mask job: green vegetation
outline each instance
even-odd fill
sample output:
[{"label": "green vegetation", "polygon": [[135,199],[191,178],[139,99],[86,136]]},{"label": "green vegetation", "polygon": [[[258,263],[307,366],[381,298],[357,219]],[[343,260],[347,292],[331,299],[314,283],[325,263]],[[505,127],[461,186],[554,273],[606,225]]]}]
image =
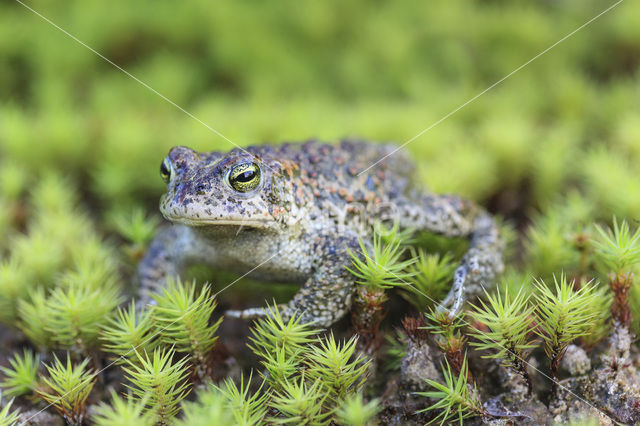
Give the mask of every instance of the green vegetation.
[{"label": "green vegetation", "polygon": [[284,351],[288,356],[295,357],[305,350],[306,345],[313,341],[312,337],[320,331],[300,321],[300,316],[292,316],[287,322],[283,319],[277,306],[272,307],[268,306],[267,308],[269,315],[254,324],[253,335],[250,339],[253,345],[252,349],[254,353],[258,354],[275,353],[279,351]]},{"label": "green vegetation", "polygon": [[155,334],[151,334],[154,326],[151,310],[145,310],[140,313],[136,312],[135,304],[132,301],[127,308],[122,308],[109,318],[107,323],[103,327],[101,337],[104,341],[103,346],[104,350],[117,355],[116,362],[121,363],[126,357],[133,360],[137,359],[136,351],[151,353],[156,346]]},{"label": "green vegetation", "polygon": [[65,349],[70,349],[82,354],[89,350],[97,347],[100,328],[109,314],[118,304],[120,300],[115,289],[105,288],[95,290],[83,285],[84,286],[73,286],[66,288],[59,287],[52,291],[48,298],[43,315],[48,321],[44,328],[53,336],[54,344]]},{"label": "green vegetation", "polygon": [[17,410],[11,411],[11,406],[13,403],[13,399],[6,404],[4,406],[0,411],[0,426],[11,426],[17,423],[19,419],[19,413]]},{"label": "green vegetation", "polygon": [[74,366],[68,356],[65,365],[55,356],[53,365],[46,365],[48,376],[40,376],[45,387],[36,390],[41,398],[56,409],[69,425],[82,425],[86,418],[86,401],[94,386],[97,377],[95,372],[88,370],[87,365],[89,360],[87,359]]},{"label": "green vegetation", "polygon": [[9,362],[11,368],[0,367],[0,370],[5,378],[0,384],[4,394],[14,397],[33,393],[37,389],[38,370],[40,362],[39,356],[35,355],[29,350],[25,350],[22,356],[17,353]]},{"label": "green vegetation", "polygon": [[273,395],[271,404],[273,408],[277,410],[282,414],[282,418],[273,419],[275,424],[310,425],[320,425],[329,424],[329,413],[323,412],[323,408],[327,395],[323,392],[320,381],[314,381],[310,382],[306,381],[304,373],[299,377],[295,377],[290,381],[285,378],[280,384],[281,390]]},{"label": "green vegetation", "polygon": [[112,396],[110,404],[103,403],[96,408],[96,412],[91,419],[97,426],[152,426],[156,424],[154,410],[146,410],[147,397],[139,401],[132,398],[123,398],[112,392]]},{"label": "green vegetation", "polygon": [[433,310],[425,314],[427,322],[423,329],[427,330],[433,335],[433,339],[440,350],[445,356],[446,362],[453,367],[455,372],[462,372],[463,365],[466,361],[464,350],[467,338],[463,333],[463,328],[466,324],[463,315],[450,316],[448,312]]},{"label": "green vegetation", "polygon": [[379,405],[379,400],[375,399],[372,400],[367,403],[364,402],[361,395],[352,395],[346,399],[336,412],[338,423],[350,426],[364,426],[374,424],[374,419],[376,415],[380,410]]},{"label": "green vegetation", "polygon": [[197,374],[201,379],[210,374],[209,355],[217,340],[216,332],[222,320],[209,324],[211,318],[216,307],[215,297],[210,290],[209,284],[204,286],[196,297],[195,282],[188,286],[179,281],[170,283],[164,290],[162,294],[154,296],[156,303],[152,310],[152,317],[153,321],[159,329],[159,338],[162,343],[173,348],[180,353],[185,353],[191,357],[191,362],[198,369]]},{"label": "green vegetation", "polygon": [[352,266],[345,268],[356,277],[356,284],[354,306],[352,318],[356,332],[360,337],[359,346],[366,353],[371,354],[381,345],[381,338],[379,332],[379,327],[385,316],[384,305],[388,300],[387,290],[397,287],[411,286],[410,279],[418,273],[409,269],[417,260],[412,258],[406,259],[404,255],[408,247],[400,238],[410,239],[410,232],[404,235],[400,235],[395,224],[390,230],[385,229],[383,225],[379,224],[374,231],[373,241],[370,247],[360,240],[360,253],[349,250]]},{"label": "green vegetation", "polygon": [[384,242],[382,237],[379,233],[375,233],[372,247],[368,248],[361,239],[360,248],[364,259],[361,259],[359,254],[350,251],[353,263],[353,268],[346,268],[358,278],[357,284],[367,287],[368,292],[373,292],[392,288],[396,286],[402,286],[406,284],[414,274],[406,271],[415,261],[414,259],[404,260],[401,259],[406,247],[398,241],[392,240],[388,242]]},{"label": "green vegetation", "polygon": [[174,354],[173,350],[155,349],[152,354],[146,354],[142,355],[136,351],[138,363],[129,360],[123,368],[128,380],[132,385],[127,385],[133,398],[139,401],[145,400],[148,409],[155,414],[155,419],[158,424],[168,424],[180,410],[179,404],[190,391],[190,386],[187,382],[188,370],[186,358],[173,363],[172,358]]},{"label": "green vegetation", "polygon": [[631,234],[628,223],[624,221],[619,225],[614,216],[612,229],[605,230],[601,227],[596,225],[596,228],[602,240],[603,241],[594,240],[594,245],[597,250],[602,261],[608,269],[617,274],[621,274],[628,271],[628,268],[640,262],[640,228]]},{"label": "green vegetation", "polygon": [[424,249],[420,249],[414,257],[417,257],[417,261],[411,268],[414,274],[409,281],[412,285],[405,288],[401,294],[406,300],[415,305],[417,309],[422,309],[426,306],[430,306],[434,305],[435,301],[442,300],[447,293],[452,280],[453,274],[458,265],[454,261],[453,257],[449,252],[442,255],[439,253],[427,253]]},{"label": "green vegetation", "polygon": [[323,385],[326,396],[330,403],[334,405],[341,402],[349,395],[360,390],[364,384],[363,380],[368,364],[358,357],[354,358],[357,338],[353,337],[342,344],[335,340],[332,333],[316,346],[312,346],[308,355],[308,378]]},{"label": "green vegetation", "polygon": [[433,419],[434,422],[440,420],[440,426],[457,419],[461,425],[465,418],[477,415],[487,415],[478,397],[476,388],[468,386],[468,368],[465,357],[458,376],[453,374],[448,363],[446,363],[446,369],[443,368],[444,384],[431,380],[428,381],[429,385],[436,389],[428,392],[417,392],[422,396],[437,399],[436,403],[421,411],[437,410],[442,410],[438,416]]},{"label": "green vegetation", "polygon": [[355,395],[360,395],[368,373],[369,362],[356,352],[356,337],[343,342],[338,341],[331,335],[324,337],[311,337],[320,331],[312,329],[310,325],[301,323],[299,316],[294,316],[287,322],[283,321],[278,309],[274,307],[271,312],[273,316],[257,321],[254,331],[252,351],[262,359],[261,363],[269,374],[263,376],[266,391],[261,398],[255,394],[249,398],[246,388],[238,388],[227,380],[225,393],[233,403],[235,420],[242,419],[242,424],[255,424],[260,421],[248,422],[248,418],[256,419],[257,415],[266,416],[265,406],[269,406],[278,414],[269,420],[277,424],[327,424],[337,419],[336,410]]},{"label": "green vegetation", "polygon": [[106,222],[120,235],[129,243],[123,249],[130,259],[134,262],[141,260],[146,248],[153,238],[157,230],[160,220],[155,216],[146,216],[144,211],[139,206],[130,211],[112,210],[109,217],[106,218]]},{"label": "green vegetation", "polygon": [[550,367],[554,383],[554,391],[557,380],[559,363],[563,356],[568,345],[578,338],[586,335],[592,331],[597,317],[593,315],[593,305],[598,301],[595,294],[596,288],[595,284],[587,283],[576,290],[574,282],[569,282],[563,273],[558,281],[554,276],[554,289],[550,289],[542,280],[535,283],[538,291],[534,296],[536,300],[536,314],[540,323],[535,332],[542,338],[544,350],[550,361]]},{"label": "green vegetation", "polygon": [[[238,411],[234,410],[233,414],[229,409],[227,398],[220,389],[210,386],[206,390],[200,391],[196,402],[185,402],[183,405],[184,415],[182,420],[176,424],[186,426],[205,426],[213,424],[219,425],[232,424],[235,420],[235,424],[242,425],[249,425],[258,424],[258,422],[264,415],[263,411],[253,417],[249,415],[248,417],[234,417]],[[256,407],[256,410],[265,409],[263,405],[262,407]]]},{"label": "green vegetation", "polygon": [[[480,300],[480,306],[476,306],[470,314],[473,320],[484,325],[488,330],[472,330],[471,335],[480,341],[470,343],[480,350],[491,351],[485,357],[500,359],[507,366],[512,368],[526,379],[529,395],[532,391],[532,385],[525,363],[529,350],[536,346],[531,342],[529,335],[534,319],[532,315],[534,308],[528,303],[530,298],[521,291],[512,299],[507,292],[503,297],[499,291],[493,295],[486,293],[487,302]],[[548,325],[543,325],[545,330]]]},{"label": "green vegetation", "polygon": [[614,216],[612,229],[603,230],[603,228],[595,226],[602,241],[594,240],[593,244],[601,260],[609,272],[609,279],[610,287],[614,295],[612,307],[612,317],[621,325],[628,328],[632,323],[632,314],[629,304],[628,296],[633,282],[633,273],[631,268],[640,262],[640,228],[631,234],[628,223],[624,220],[619,226]]},{"label": "green vegetation", "polygon": [[[529,381],[531,400],[557,390],[566,378],[560,363],[569,345],[578,345],[594,361],[609,353],[611,335],[640,333],[640,287],[635,279],[640,269],[640,116],[637,92],[640,64],[640,3],[624,2],[406,146],[416,182],[438,193],[454,193],[480,203],[501,218],[508,245],[505,276],[467,311],[454,318],[433,309],[446,293],[466,243],[378,224],[374,242],[350,267],[359,281],[349,328],[323,332],[294,318],[282,319],[274,305],[270,317],[253,324],[251,336],[220,317],[227,307],[286,301],[292,291],[284,286],[257,284],[248,279],[212,298],[231,278],[216,270],[193,283],[191,274],[155,296],[156,305],[137,308],[134,300],[135,268],[162,222],[156,204],[165,187],[157,168],[171,146],[184,144],[199,150],[229,150],[234,146],[87,50],[18,3],[0,3],[0,315],[0,386],[2,390],[0,425],[16,423],[18,414],[49,404],[70,424],[209,424],[319,423],[372,424],[388,415],[385,385],[397,380],[410,347],[433,346],[435,364],[442,360],[443,378],[433,377],[414,411],[417,421],[459,422],[471,416],[486,416],[481,404],[489,397],[475,377],[486,374],[485,362],[508,368]],[[259,3],[250,1],[196,2],[33,2],[32,7],[239,145],[317,138],[331,142],[346,136],[403,144],[603,10],[607,5],[594,0],[558,3],[514,1],[368,3],[363,0],[348,1]],[[398,333],[404,314],[416,320]],[[89,420],[88,403],[99,407]]]},{"label": "green vegetation", "polygon": [[231,379],[226,379],[222,387],[215,387],[203,397],[211,399],[221,392],[226,400],[225,407],[230,409],[236,423],[243,426],[250,425],[261,424],[267,413],[267,402],[270,396],[269,392],[262,393],[264,381],[259,387],[255,393],[249,396],[249,387],[252,376],[250,376],[249,380],[246,384],[241,376],[239,387]]}]

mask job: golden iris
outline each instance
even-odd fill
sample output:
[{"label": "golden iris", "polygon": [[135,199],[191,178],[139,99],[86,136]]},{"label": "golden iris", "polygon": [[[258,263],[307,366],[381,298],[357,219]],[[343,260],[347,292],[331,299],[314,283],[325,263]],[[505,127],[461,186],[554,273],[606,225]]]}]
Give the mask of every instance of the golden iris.
[{"label": "golden iris", "polygon": [[160,167],[160,173],[162,178],[165,183],[168,183],[171,177],[171,172],[172,168],[170,159],[167,156],[163,161]]},{"label": "golden iris", "polygon": [[254,189],[259,185],[261,173],[259,166],[254,163],[242,163],[234,166],[230,171],[228,175],[228,181],[230,186],[236,191],[244,193],[248,192]]}]

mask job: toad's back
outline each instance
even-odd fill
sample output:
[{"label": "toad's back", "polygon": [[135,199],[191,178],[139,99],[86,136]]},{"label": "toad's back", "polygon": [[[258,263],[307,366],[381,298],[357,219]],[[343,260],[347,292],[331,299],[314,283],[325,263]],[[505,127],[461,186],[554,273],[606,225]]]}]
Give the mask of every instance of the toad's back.
[{"label": "toad's back", "polygon": [[271,156],[282,162],[289,162],[295,170],[295,177],[293,181],[297,204],[309,206],[312,221],[321,215],[325,218],[329,217],[338,222],[350,221],[353,226],[362,219],[369,224],[372,220],[390,219],[388,212],[394,203],[407,201],[414,169],[412,162],[401,152],[395,152],[398,146],[374,144],[356,141],[343,141],[335,145],[331,145],[310,141],[303,143],[288,143],[274,146],[264,145],[251,147],[247,150],[258,157]]}]

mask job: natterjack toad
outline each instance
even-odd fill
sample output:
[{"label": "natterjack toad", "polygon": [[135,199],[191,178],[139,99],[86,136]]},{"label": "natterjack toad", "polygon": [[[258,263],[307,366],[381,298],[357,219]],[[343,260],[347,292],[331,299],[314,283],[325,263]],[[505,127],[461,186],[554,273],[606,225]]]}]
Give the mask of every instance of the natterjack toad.
[{"label": "natterjack toad", "polygon": [[[355,279],[346,268],[351,266],[349,250],[359,251],[358,239],[371,241],[374,222],[397,223],[402,227],[456,237],[470,237],[470,248],[456,272],[451,290],[441,306],[457,311],[467,296],[480,293],[482,285],[489,287],[503,267],[501,255],[502,244],[492,217],[472,203],[453,196],[433,194],[421,191],[412,184],[415,172],[411,163],[401,152],[391,155],[364,173],[359,173],[392,151],[395,147],[350,141],[331,146],[313,141],[301,144],[265,145],[233,150],[227,153],[213,152],[200,153],[185,147],[174,147],[161,165],[161,172],[169,187],[160,204],[161,213],[175,225],[160,232],[151,245],[139,268],[141,301],[148,301],[150,292],[159,291],[169,276],[178,276],[186,265],[202,263],[243,273],[253,270],[252,277],[272,281],[301,282],[302,287],[292,300],[280,309],[285,318],[297,310],[305,319],[327,327],[343,316],[350,308]],[[264,308],[228,312],[232,317],[250,318],[266,315]]]}]

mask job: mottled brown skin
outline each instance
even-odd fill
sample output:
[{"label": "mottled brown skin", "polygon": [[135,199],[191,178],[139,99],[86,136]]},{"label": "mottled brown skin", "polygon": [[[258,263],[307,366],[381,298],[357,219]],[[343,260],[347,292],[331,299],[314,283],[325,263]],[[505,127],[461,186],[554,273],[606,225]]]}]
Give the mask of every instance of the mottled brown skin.
[{"label": "mottled brown skin", "polygon": [[[167,192],[162,198],[160,207],[164,217],[177,224],[159,233],[139,267],[141,301],[148,301],[150,292],[160,290],[168,277],[179,275],[186,265],[199,262],[244,273],[252,270],[252,276],[266,280],[301,282],[302,288],[281,311],[286,318],[297,310],[305,319],[327,327],[343,316],[350,308],[355,280],[346,269],[351,263],[348,250],[359,251],[358,239],[370,242],[374,222],[398,223],[400,227],[437,233],[447,236],[471,238],[470,248],[456,272],[451,291],[441,306],[457,311],[468,295],[479,293],[482,285],[490,286],[502,268],[502,245],[492,217],[473,204],[456,197],[430,194],[413,187],[414,168],[409,160],[400,153],[392,155],[364,173],[359,173],[392,151],[394,147],[346,140],[334,146],[312,141],[306,143],[254,146],[225,153],[215,152],[200,153],[185,147],[174,147],[165,161],[171,169]],[[255,162],[261,172],[259,185],[252,191],[240,193],[229,184],[228,174],[235,165]],[[229,311],[228,315],[243,318],[252,318],[265,315],[264,308],[252,308],[242,311]]]}]

